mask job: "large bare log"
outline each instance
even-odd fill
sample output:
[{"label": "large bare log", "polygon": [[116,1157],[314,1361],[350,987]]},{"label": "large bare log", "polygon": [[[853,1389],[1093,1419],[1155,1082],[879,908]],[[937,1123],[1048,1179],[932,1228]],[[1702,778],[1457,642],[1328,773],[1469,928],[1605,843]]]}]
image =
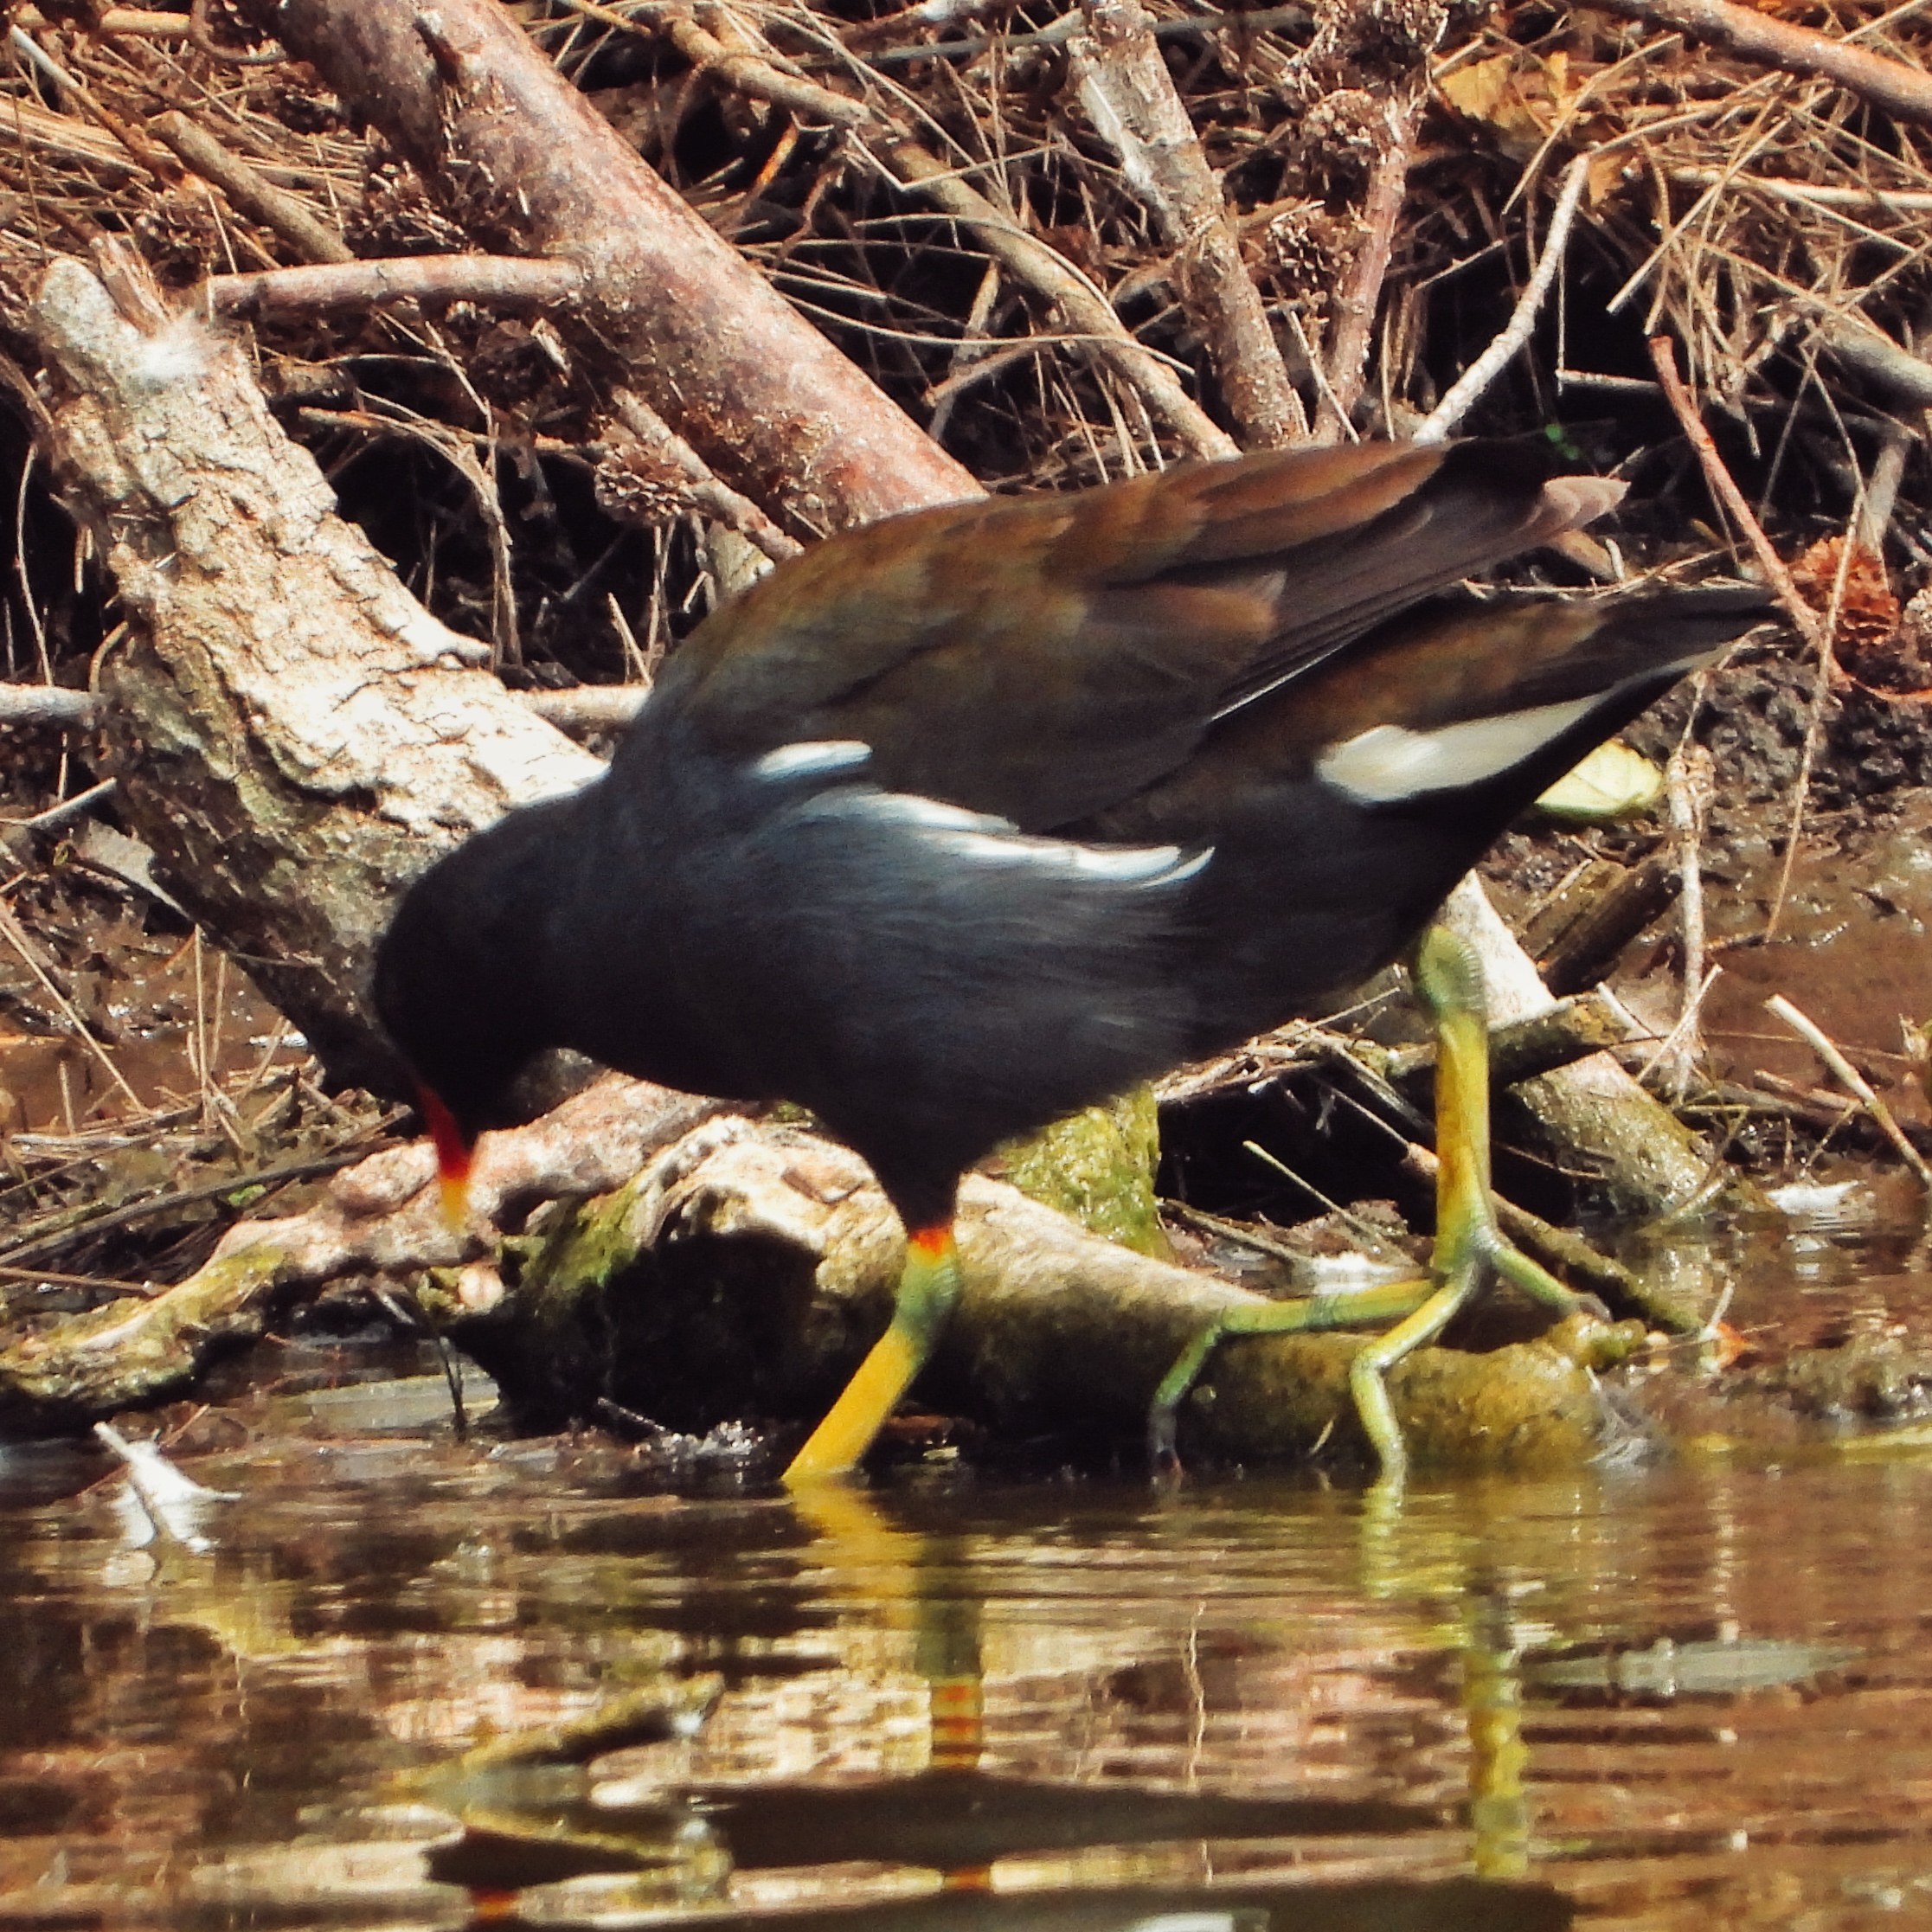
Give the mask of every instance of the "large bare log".
[{"label": "large bare log", "polygon": [[446,629],[411,597],[360,530],[340,517],[317,465],[274,422],[241,351],[160,308],[132,261],[115,260],[112,292],[76,260],[61,258],[48,269],[29,318],[49,369],[54,406],[45,446],[69,509],[92,532],[134,626],[102,668],[106,727],[123,806],[158,858],[169,889],[231,951],[341,1078],[368,1079],[385,1064],[361,994],[369,955],[399,890],[437,851],[514,806],[577,787],[601,767],[477,666],[488,648]]}]

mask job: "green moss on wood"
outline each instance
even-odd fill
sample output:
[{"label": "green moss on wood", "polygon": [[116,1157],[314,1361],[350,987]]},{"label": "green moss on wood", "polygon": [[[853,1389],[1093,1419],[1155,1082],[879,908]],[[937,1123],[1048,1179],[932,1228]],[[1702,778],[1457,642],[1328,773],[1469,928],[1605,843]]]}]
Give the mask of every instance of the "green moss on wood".
[{"label": "green moss on wood", "polygon": [[1008,1180],[1029,1197],[1075,1219],[1096,1235],[1143,1255],[1166,1259],[1170,1251],[1159,1219],[1154,1179],[1159,1152],[1158,1112],[1152,1088],[1143,1084],[1109,1103],[1080,1111],[999,1150]]}]

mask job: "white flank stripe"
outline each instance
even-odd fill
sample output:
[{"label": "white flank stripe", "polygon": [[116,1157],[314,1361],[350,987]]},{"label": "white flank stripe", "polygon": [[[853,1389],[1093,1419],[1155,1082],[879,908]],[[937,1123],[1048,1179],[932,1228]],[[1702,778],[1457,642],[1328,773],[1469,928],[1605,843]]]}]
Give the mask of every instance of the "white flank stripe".
[{"label": "white flank stripe", "polygon": [[1211,856],[1211,849],[1184,859],[1178,847],[1112,848],[1088,846],[1068,841],[935,829],[921,834],[925,842],[966,862],[996,867],[1024,866],[1043,872],[1137,886],[1171,883],[1193,876],[1203,868]]},{"label": "white flank stripe", "polygon": [[844,818],[902,826],[919,842],[966,863],[1005,868],[1023,867],[1068,877],[1080,877],[1132,886],[1162,885],[1179,882],[1197,874],[1212,857],[1212,848],[1185,857],[1178,846],[1107,847],[1024,835],[1007,818],[971,812],[918,795],[889,793],[856,785],[824,793],[799,808],[799,816],[817,819]]},{"label": "white flank stripe", "polygon": [[1608,693],[1459,722],[1420,732],[1389,723],[1375,726],[1326,750],[1317,761],[1318,776],[1365,805],[1393,803],[1428,793],[1472,786],[1496,776],[1527,759],[1604,703]]},{"label": "white flank stripe", "polygon": [[870,745],[859,741],[818,741],[795,742],[765,754],[751,767],[756,778],[777,780],[846,769],[865,762],[871,755]]}]

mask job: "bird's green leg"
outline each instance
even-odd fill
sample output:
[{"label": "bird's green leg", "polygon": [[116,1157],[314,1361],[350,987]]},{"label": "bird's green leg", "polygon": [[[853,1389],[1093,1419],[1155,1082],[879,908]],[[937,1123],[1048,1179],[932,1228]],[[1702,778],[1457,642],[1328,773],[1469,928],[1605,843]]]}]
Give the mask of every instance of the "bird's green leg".
[{"label": "bird's green leg", "polygon": [[1148,1426],[1149,1460],[1158,1472],[1178,1467],[1176,1440],[1178,1409],[1222,1341],[1242,1337],[1319,1332],[1396,1319],[1412,1312],[1433,1292],[1427,1280],[1407,1279],[1388,1283],[1252,1306],[1232,1307],[1202,1327],[1161,1383],[1150,1406]]},{"label": "bird's green leg", "polygon": [[1589,1306],[1506,1240],[1498,1229],[1490,1186],[1487,1024],[1479,960],[1465,942],[1441,927],[1432,927],[1419,943],[1412,962],[1413,979],[1437,1030],[1437,1226],[1428,1280],[1397,1281],[1368,1291],[1233,1311],[1198,1333],[1159,1387],[1149,1412],[1149,1453],[1157,1471],[1174,1467],[1177,1409],[1223,1338],[1330,1329],[1395,1319],[1396,1326],[1364,1346],[1351,1364],[1351,1391],[1388,1484],[1399,1486],[1407,1457],[1383,1378],[1395,1364],[1438,1335],[1475,1290],[1486,1268],[1563,1314]]},{"label": "bird's green leg", "polygon": [[1400,1484],[1407,1455],[1384,1384],[1387,1372],[1401,1359],[1439,1334],[1473,1293],[1486,1267],[1554,1309],[1569,1314],[1586,1304],[1504,1237],[1498,1228],[1491,1191],[1487,1029],[1480,961],[1465,941],[1438,925],[1423,934],[1411,962],[1414,982],[1434,1021],[1438,1040],[1436,1077],[1437,1155],[1437,1225],[1430,1268],[1437,1288],[1415,1313],[1358,1353],[1351,1371],[1351,1390],[1366,1432],[1377,1453],[1384,1483]]},{"label": "bird's green leg", "polygon": [[858,1463],[930,1354],[962,1291],[960,1260],[950,1223],[910,1232],[892,1321],[786,1471],[783,1480],[789,1486],[844,1473]]}]

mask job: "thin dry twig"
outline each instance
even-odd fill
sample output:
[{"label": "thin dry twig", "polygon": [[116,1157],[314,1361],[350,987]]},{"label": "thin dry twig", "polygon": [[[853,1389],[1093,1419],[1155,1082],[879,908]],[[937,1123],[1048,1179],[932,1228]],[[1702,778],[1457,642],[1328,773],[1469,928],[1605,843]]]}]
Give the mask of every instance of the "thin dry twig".
[{"label": "thin dry twig", "polygon": [[579,295],[586,280],[582,268],[571,261],[478,254],[459,254],[378,260],[337,258],[334,262],[208,278],[202,291],[215,312],[241,321],[359,311],[404,303],[444,304],[471,300],[511,311],[554,309]]},{"label": "thin dry twig", "polygon": [[889,175],[967,228],[979,245],[1011,274],[1046,299],[1075,331],[1092,337],[1097,357],[1137,390],[1156,417],[1196,456],[1216,458],[1236,454],[1236,446],[1193,401],[1172,370],[1131,336],[1106,297],[1054,249],[1027,231],[916,138],[904,124],[873,106],[784,71],[771,59],[731,48],[676,3],[638,9],[629,16],[591,0],[562,0],[574,12],[634,31],[646,25],[661,31],[705,77],[756,99],[844,128],[873,151]]},{"label": "thin dry twig", "polygon": [[1764,1003],[1767,1010],[1801,1037],[1839,1082],[1861,1102],[1928,1193],[1932,1196],[1932,1169],[1903,1130],[1892,1112],[1829,1037],[1783,995],[1774,995]]},{"label": "thin dry twig", "polygon": [[92,693],[51,685],[0,684],[0,725],[45,725],[84,728],[93,721],[97,702]]},{"label": "thin dry twig", "polygon": [[1727,0],[1603,0],[1608,11],[1695,36],[1741,58],[1794,75],[1816,76],[1843,87],[1901,120],[1932,124],[1932,78],[1916,69],[1806,27]]},{"label": "thin dry twig", "polygon": [[40,812],[19,819],[0,818],[0,825],[12,831],[28,831],[48,835],[60,830],[85,814],[115,792],[119,782],[110,777]]},{"label": "thin dry twig", "polygon": [[320,220],[305,200],[267,181],[255,167],[229,151],[184,113],[171,112],[152,119],[148,126],[192,172],[220,189],[236,209],[270,229],[311,263],[342,263],[354,260],[354,254],[339,233]]},{"label": "thin dry twig", "polygon": [[1679,889],[1678,909],[1683,949],[1681,1014],[1661,1060],[1668,1091],[1679,1101],[1685,1096],[1702,1052],[1697,1016],[1709,989],[1704,966],[1706,938],[1701,853],[1704,830],[1715,791],[1714,761],[1706,747],[1692,743],[1680,746],[1671,760],[1666,773],[1669,822],[1678,868]]},{"label": "thin dry twig", "polygon": [[[91,30],[109,37],[127,36],[162,40],[187,39],[189,30],[189,18],[181,13],[110,7],[99,13],[90,22]],[[22,6],[14,16],[16,24],[30,32],[41,30],[56,23],[36,6],[30,3]]]},{"label": "thin dry twig", "polygon": [[1422,100],[1419,95],[1402,104],[1385,103],[1383,119],[1387,139],[1379,143],[1370,170],[1362,211],[1363,238],[1337,301],[1334,335],[1324,376],[1315,435],[1318,443],[1333,443],[1350,432],[1350,415],[1364,384],[1373,328],[1402,209]]},{"label": "thin dry twig", "polygon": [[1805,600],[1726,466],[1700,416],[1694,401],[1678,371],[1674,342],[1666,335],[1651,337],[1648,349],[1663,392],[1696,454],[1712,492],[1733,518],[1792,624],[1813,647],[1822,653],[1827,647],[1827,635],[1816,611]]},{"label": "thin dry twig", "polygon": [[1571,227],[1589,178],[1590,155],[1576,156],[1563,177],[1540,259],[1505,327],[1467,369],[1414,434],[1419,443],[1438,443],[1447,440],[1488,386],[1529,340],[1539,312],[1563,260]]},{"label": "thin dry twig", "polygon": [[398,1108],[357,1135],[357,1144],[329,1155],[285,1164],[253,1173],[240,1173],[193,1187],[176,1190],[99,1211],[63,1216],[59,1229],[0,1248],[0,1262],[15,1268],[41,1255],[55,1253],[80,1241],[147,1220],[162,1218],[187,1208],[254,1190],[265,1192],[299,1181],[331,1174],[369,1157],[369,1142],[403,1120],[406,1111]]},{"label": "thin dry twig", "polygon": [[[938,0],[924,0],[921,4],[850,29],[844,36],[848,49],[867,47],[866,64],[876,67],[942,59],[965,58],[995,50],[1009,55],[1027,49],[1062,45],[1082,31],[1082,16],[1074,12],[1037,31],[979,35],[908,47],[870,49],[865,29],[884,30],[909,24],[924,27],[940,24],[946,16]],[[1223,31],[1249,35],[1308,24],[1312,12],[1307,5],[1292,4],[1234,13],[1209,13],[1152,21],[1150,30],[1157,41],[1199,38]],[[980,10],[976,7],[958,9],[959,15]]]},{"label": "thin dry twig", "polygon": [[124,118],[113,112],[98,99],[93,92],[48,54],[16,24],[9,30],[9,43],[48,80],[86,109],[90,117],[115,138],[138,164],[154,177],[164,189],[171,185],[170,169],[158,151]]},{"label": "thin dry twig", "polygon": [[107,1050],[39,961],[29,940],[10,908],[0,903],[0,937],[13,949],[52,1000],[87,1050],[135,1108],[144,1106]]},{"label": "thin dry twig", "polygon": [[621,388],[612,397],[619,428],[607,437],[607,446],[625,468],[628,478],[646,490],[660,491],[735,530],[774,563],[799,553],[803,546],[788,536],[748,498],[729,489],[642,398]]}]

